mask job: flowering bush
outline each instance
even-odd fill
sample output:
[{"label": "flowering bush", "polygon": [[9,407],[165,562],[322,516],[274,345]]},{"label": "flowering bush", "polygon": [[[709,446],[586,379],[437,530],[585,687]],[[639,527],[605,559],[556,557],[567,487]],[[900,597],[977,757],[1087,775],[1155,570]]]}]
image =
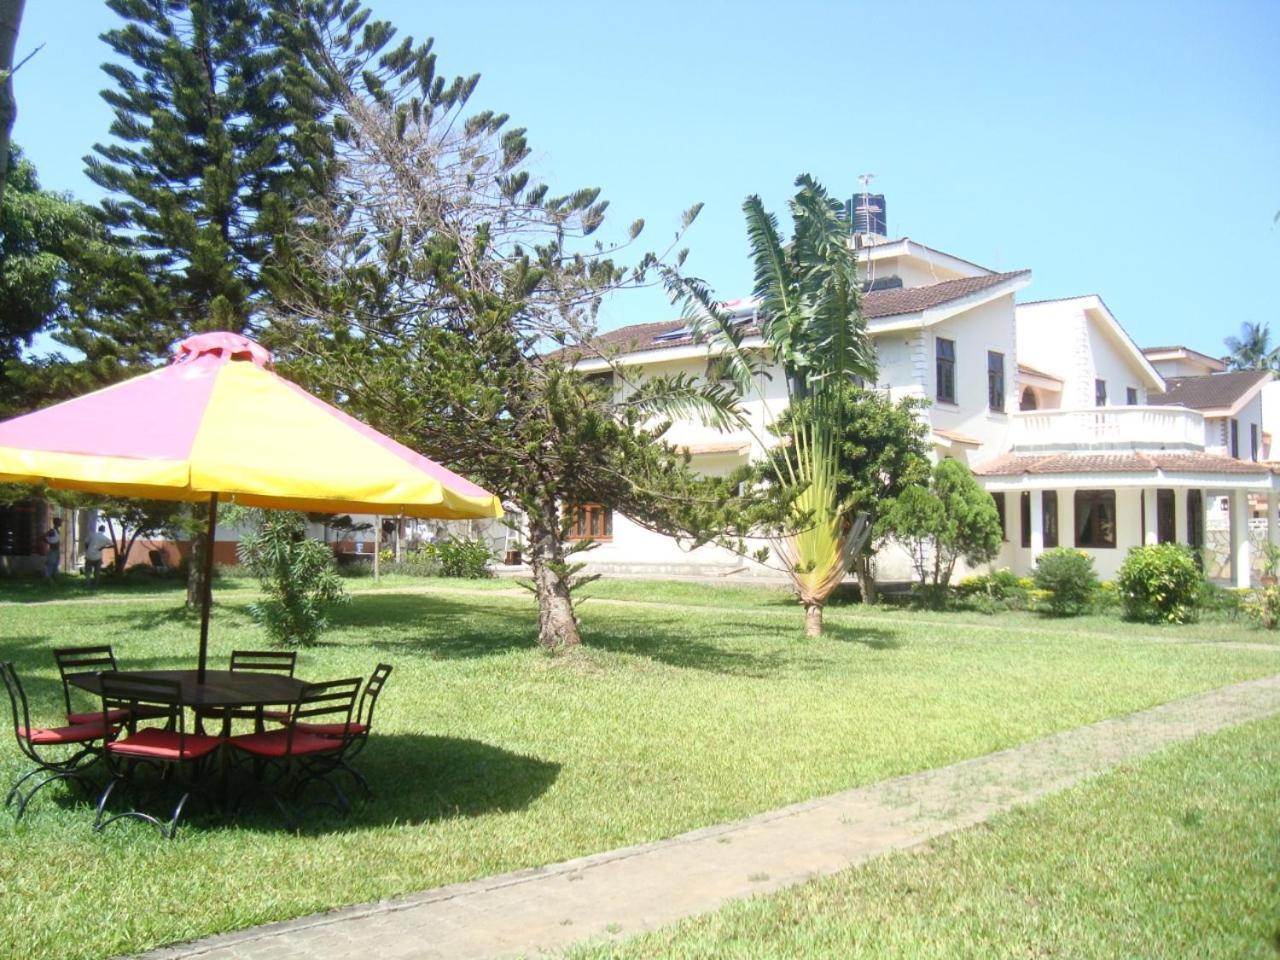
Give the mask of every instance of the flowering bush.
[{"label": "flowering bush", "polygon": [[1178,544],[1166,544],[1137,547],[1130,550],[1119,572],[1118,583],[1126,617],[1152,623],[1161,622],[1184,623],[1195,619],[1198,610],[1202,577],[1191,550]]},{"label": "flowering bush", "polygon": [[1065,547],[1049,549],[1041,554],[1037,562],[1033,577],[1036,587],[1047,594],[1046,607],[1051,614],[1058,616],[1073,616],[1085,612],[1091,604],[1098,589],[1098,581],[1092,558],[1081,551]]}]

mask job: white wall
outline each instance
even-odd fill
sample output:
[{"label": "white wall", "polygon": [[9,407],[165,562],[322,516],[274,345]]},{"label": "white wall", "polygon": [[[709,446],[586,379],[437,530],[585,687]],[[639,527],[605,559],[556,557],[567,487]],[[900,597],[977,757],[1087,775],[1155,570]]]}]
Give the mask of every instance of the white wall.
[{"label": "white wall", "polygon": [[1202,362],[1187,358],[1177,358],[1154,360],[1148,358],[1155,369],[1164,377],[1203,376],[1221,371],[1217,366],[1211,367]]},{"label": "white wall", "polygon": [[[934,427],[971,436],[981,441],[983,446],[970,453],[970,459],[975,462],[995,457],[1007,448],[1008,413],[1017,409],[1018,401],[1015,391],[1016,359],[1015,327],[1013,319],[1013,296],[1009,295],[987,303],[930,327],[924,341],[925,348],[924,363],[926,396],[931,402],[929,414]],[[936,347],[938,337],[955,341],[955,404],[937,402]],[[993,412],[988,407],[987,361],[988,350],[1004,354],[1005,402],[1003,410]]]},{"label": "white wall", "polygon": [[1261,391],[1262,425],[1264,431],[1272,434],[1272,443],[1264,446],[1264,460],[1280,459],[1280,380],[1273,380],[1265,385]]},{"label": "white wall", "polygon": [[1221,417],[1205,417],[1206,452],[1227,456],[1231,456],[1230,443],[1230,422],[1232,418],[1239,422],[1239,431],[1238,452],[1241,460],[1250,460],[1252,455],[1250,433],[1250,426],[1256,427],[1259,436],[1258,459],[1267,459],[1268,452],[1265,448],[1262,436],[1264,419],[1264,397],[1266,388],[1247,403],[1233,418]]},{"label": "white wall", "polygon": [[1095,406],[1095,378],[1107,381],[1107,405],[1126,405],[1126,387],[1137,387],[1139,404],[1146,404],[1147,393],[1140,366],[1127,350],[1121,350],[1104,329],[1101,321],[1090,317],[1087,300],[1066,300],[1023,305],[1017,308],[1018,359],[1024,364],[1062,378],[1064,382],[1061,404],[1065,408],[1082,408]]},{"label": "white wall", "polygon": [[1138,393],[1138,405],[1145,404],[1147,393],[1132,357],[1120,351],[1098,322],[1091,321],[1087,325],[1088,342],[1093,362],[1093,371],[1088,384],[1089,388],[1090,406],[1094,402],[1093,379],[1103,379],[1107,384],[1107,405],[1112,406],[1126,405],[1126,388],[1135,388]]}]

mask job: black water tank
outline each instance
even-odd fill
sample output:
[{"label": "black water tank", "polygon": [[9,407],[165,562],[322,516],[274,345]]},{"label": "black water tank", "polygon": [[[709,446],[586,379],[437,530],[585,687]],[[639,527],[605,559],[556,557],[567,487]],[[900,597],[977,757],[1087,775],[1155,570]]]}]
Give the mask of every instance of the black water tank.
[{"label": "black water tank", "polygon": [[851,231],[855,233],[887,236],[886,204],[884,195],[870,194],[856,194],[846,203],[845,219],[851,223]]}]

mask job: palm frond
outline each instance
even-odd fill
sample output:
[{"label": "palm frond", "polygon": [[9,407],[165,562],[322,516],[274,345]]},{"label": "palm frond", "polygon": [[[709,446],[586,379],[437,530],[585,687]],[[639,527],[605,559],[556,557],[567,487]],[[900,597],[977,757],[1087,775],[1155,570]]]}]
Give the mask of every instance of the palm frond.
[{"label": "palm frond", "polygon": [[700,382],[692,375],[682,374],[655,376],[643,381],[635,391],[616,405],[632,408],[644,416],[686,420],[694,419],[720,430],[742,429],[748,427],[748,420],[739,402],[739,391],[723,384]]},{"label": "palm frond", "polygon": [[663,268],[660,275],[673,301],[681,304],[682,318],[695,342],[707,344],[713,354],[718,354],[724,371],[743,395],[754,389],[757,378],[768,374],[766,359],[759,351],[745,351],[741,345],[746,327],[727,312],[705,283],[697,278],[685,277],[668,268]]}]

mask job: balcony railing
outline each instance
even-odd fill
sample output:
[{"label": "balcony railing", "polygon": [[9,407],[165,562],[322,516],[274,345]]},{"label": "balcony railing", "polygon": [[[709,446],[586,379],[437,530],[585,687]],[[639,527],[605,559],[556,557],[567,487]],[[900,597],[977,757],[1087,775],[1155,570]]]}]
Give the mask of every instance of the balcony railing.
[{"label": "balcony railing", "polygon": [[1200,412],[1180,407],[1160,406],[1124,406],[1076,409],[1056,409],[1019,412],[1011,415],[1010,442],[1015,452],[1046,450],[1173,449],[1203,451],[1205,441],[1204,420]]}]

